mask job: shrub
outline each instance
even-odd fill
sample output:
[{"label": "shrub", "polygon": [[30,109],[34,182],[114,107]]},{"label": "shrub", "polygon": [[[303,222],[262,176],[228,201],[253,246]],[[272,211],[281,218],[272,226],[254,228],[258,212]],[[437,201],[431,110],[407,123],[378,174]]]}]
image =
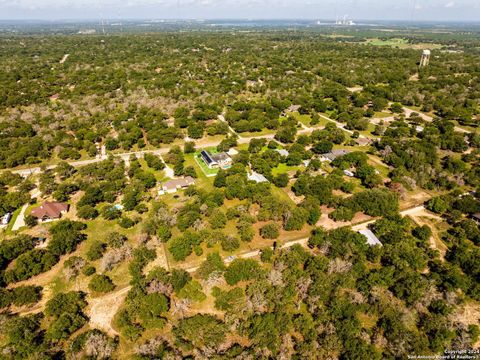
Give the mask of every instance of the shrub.
[{"label": "shrub", "polygon": [[260,229],[260,233],[263,238],[268,239],[274,239],[278,238],[280,233],[279,230],[280,230],[279,226],[275,223],[270,223],[265,225]]},{"label": "shrub", "polygon": [[115,248],[119,248],[123,246],[127,240],[127,237],[124,235],[117,232],[111,232],[107,237],[107,244],[111,247]]},{"label": "shrub", "polygon": [[82,273],[86,276],[91,276],[91,275],[95,274],[96,270],[94,266],[86,266],[85,268],[84,266]]},{"label": "shrub", "polygon": [[127,217],[123,216],[118,222],[121,227],[126,229],[129,228],[133,227],[135,224],[135,222],[131,219]]},{"label": "shrub", "polygon": [[109,292],[115,289],[115,286],[113,282],[108,276],[96,274],[92,278],[88,286],[89,289],[96,292],[100,292],[104,293]]},{"label": "shrub", "polygon": [[223,237],[221,241],[221,246],[224,251],[230,252],[235,250],[239,248],[240,246],[240,242],[236,237],[232,235],[228,235],[228,236]]},{"label": "shrub", "polygon": [[36,286],[32,286],[20,286],[15,288],[11,290],[11,297],[13,305],[19,306],[36,303],[41,299],[42,295],[41,296],[42,287]]},{"label": "shrub", "polygon": [[260,278],[262,276],[263,272],[259,264],[256,260],[252,259],[234,259],[227,269],[224,275],[225,279],[229,285],[234,285],[241,281],[251,280]]},{"label": "shrub", "polygon": [[89,205],[85,205],[83,206],[78,208],[77,210],[77,214],[80,218],[88,220],[91,219],[95,219],[99,214],[98,212],[93,206]]},{"label": "shrub", "polygon": [[89,249],[86,254],[87,259],[91,261],[94,261],[100,259],[105,251],[106,247],[106,244],[97,240],[91,244],[91,245]]}]

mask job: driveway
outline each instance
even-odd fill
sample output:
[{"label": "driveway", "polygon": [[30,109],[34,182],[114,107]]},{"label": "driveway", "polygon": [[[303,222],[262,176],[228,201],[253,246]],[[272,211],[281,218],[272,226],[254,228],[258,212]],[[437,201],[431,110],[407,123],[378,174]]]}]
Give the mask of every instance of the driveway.
[{"label": "driveway", "polygon": [[19,229],[24,226],[26,226],[25,221],[25,212],[28,206],[28,204],[25,204],[21,209],[20,213],[18,214],[12,227],[12,231],[15,231]]}]

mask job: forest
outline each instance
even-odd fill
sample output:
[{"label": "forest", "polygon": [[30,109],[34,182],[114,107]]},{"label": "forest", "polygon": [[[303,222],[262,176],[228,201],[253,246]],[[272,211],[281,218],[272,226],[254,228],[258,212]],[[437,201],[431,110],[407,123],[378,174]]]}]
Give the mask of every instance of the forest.
[{"label": "forest", "polygon": [[[480,130],[480,31],[453,29],[447,33],[397,28],[388,33],[372,29],[300,30],[207,31],[200,29],[94,34],[0,33],[0,218],[6,219],[0,230],[0,359],[404,359],[413,354],[432,357],[450,351],[480,349]],[[228,166],[211,167],[201,158],[203,150],[230,160]],[[36,215],[51,204],[66,205],[59,215]],[[433,48],[429,66],[420,67],[422,48]],[[189,180],[185,187],[174,182]]]}]

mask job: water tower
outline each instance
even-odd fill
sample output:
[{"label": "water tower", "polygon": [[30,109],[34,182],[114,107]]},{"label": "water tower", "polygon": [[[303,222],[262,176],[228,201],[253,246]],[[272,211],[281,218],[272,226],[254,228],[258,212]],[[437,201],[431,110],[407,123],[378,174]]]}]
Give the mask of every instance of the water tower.
[{"label": "water tower", "polygon": [[420,67],[424,67],[428,65],[430,60],[431,52],[430,50],[426,49],[427,50],[423,50],[420,62]]}]

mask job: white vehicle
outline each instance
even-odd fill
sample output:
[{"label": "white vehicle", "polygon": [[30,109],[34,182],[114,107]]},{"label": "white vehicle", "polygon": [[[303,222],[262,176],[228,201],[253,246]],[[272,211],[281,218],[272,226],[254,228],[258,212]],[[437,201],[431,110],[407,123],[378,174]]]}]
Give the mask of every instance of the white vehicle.
[{"label": "white vehicle", "polygon": [[236,256],[230,256],[226,258],[225,262],[228,263],[229,263],[236,259]]}]

